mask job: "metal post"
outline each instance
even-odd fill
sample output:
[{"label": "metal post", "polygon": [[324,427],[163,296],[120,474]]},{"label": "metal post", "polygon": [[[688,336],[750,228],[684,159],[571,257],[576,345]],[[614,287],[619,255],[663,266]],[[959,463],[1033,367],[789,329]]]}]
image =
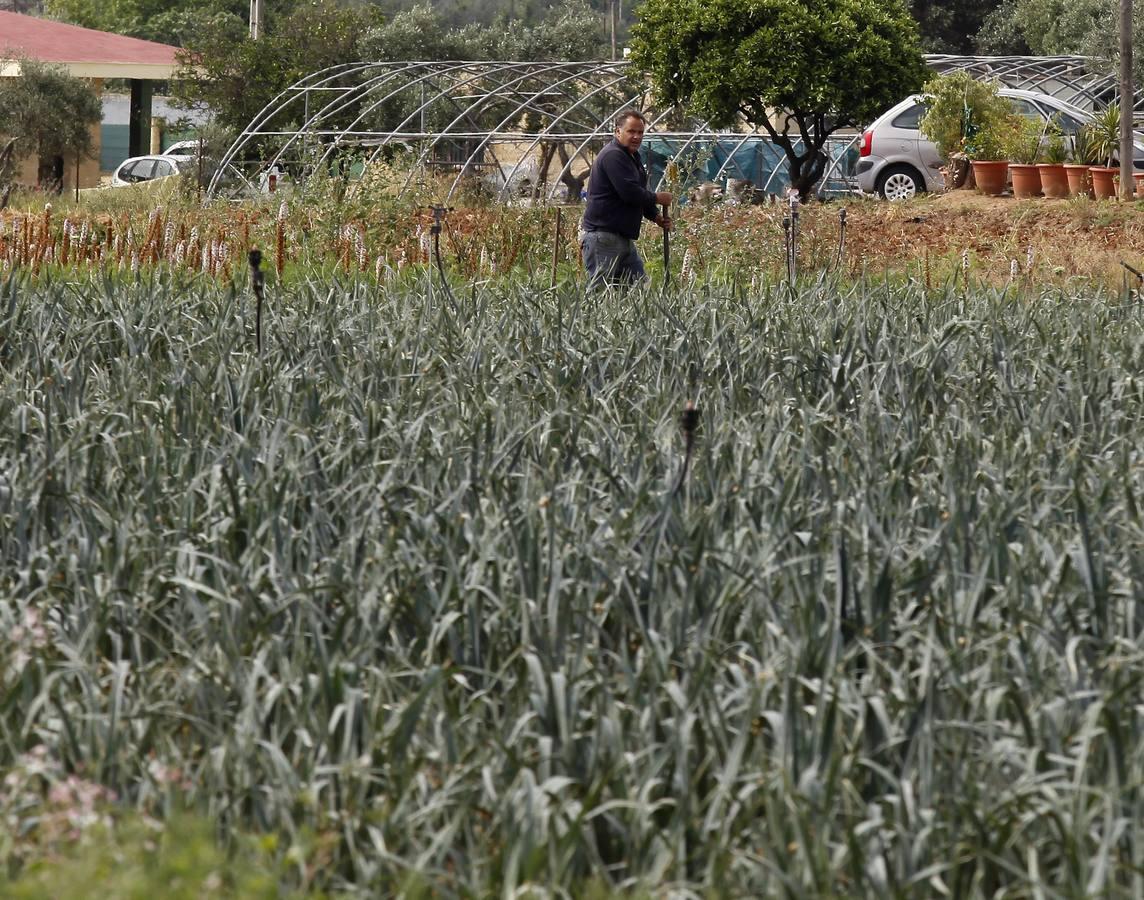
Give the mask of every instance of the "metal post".
[{"label": "metal post", "polygon": [[790,223],[789,258],[789,281],[794,282],[797,276],[797,244],[799,209],[799,198],[797,192],[792,189],[789,198]]},{"label": "metal post", "polygon": [[609,7],[610,28],[611,36],[611,60],[617,60],[617,52],[616,29],[617,25],[616,18],[617,17],[616,4],[617,0],[610,0]]},{"label": "metal post", "polygon": [[1129,201],[1134,195],[1134,144],[1133,140],[1134,108],[1134,92],[1132,70],[1132,35],[1133,5],[1132,0],[1120,0],[1120,141],[1120,199]]},{"label": "metal post", "polygon": [[263,29],[263,0],[250,0],[250,39],[257,40],[261,37]]}]

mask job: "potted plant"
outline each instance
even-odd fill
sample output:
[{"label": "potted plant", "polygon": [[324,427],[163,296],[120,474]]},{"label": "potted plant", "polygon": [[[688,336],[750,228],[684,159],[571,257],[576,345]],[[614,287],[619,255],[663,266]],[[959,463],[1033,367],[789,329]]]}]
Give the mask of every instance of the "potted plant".
[{"label": "potted plant", "polygon": [[1069,186],[1069,191],[1072,196],[1092,196],[1090,168],[1096,160],[1096,147],[1091,130],[1087,125],[1077,131],[1073,138],[1069,161],[1065,165]]},{"label": "potted plant", "polygon": [[1090,133],[1093,146],[1091,155],[1096,161],[1090,168],[1094,195],[1098,199],[1115,198],[1119,168],[1113,166],[1119,147],[1120,114],[1118,105],[1110,104],[1085,127]]},{"label": "potted plant", "polygon": [[[997,83],[977,81],[961,71],[933,78],[924,88],[927,98],[927,110],[919,125],[922,134],[936,145],[939,155],[945,160],[950,171],[961,174],[954,176],[954,186],[976,186],[984,192],[1000,194],[1005,188],[1008,164],[1001,146],[1001,140],[1014,115],[1008,102],[997,94]],[[973,181],[966,178],[971,166]]]},{"label": "potted plant", "polygon": [[1042,192],[1046,197],[1059,199],[1068,197],[1070,192],[1065,163],[1068,157],[1068,152],[1058,119],[1055,115],[1049,122],[1046,128],[1042,155],[1038,166],[1041,182]]},{"label": "potted plant", "polygon": [[1040,143],[1045,130],[1044,122],[1038,117],[1015,116],[1008,124],[1002,136],[1002,147],[1009,161],[1009,174],[1011,178],[1014,196],[1019,199],[1026,199],[1039,196],[1042,190],[1040,174],[1037,164],[1040,153]]}]

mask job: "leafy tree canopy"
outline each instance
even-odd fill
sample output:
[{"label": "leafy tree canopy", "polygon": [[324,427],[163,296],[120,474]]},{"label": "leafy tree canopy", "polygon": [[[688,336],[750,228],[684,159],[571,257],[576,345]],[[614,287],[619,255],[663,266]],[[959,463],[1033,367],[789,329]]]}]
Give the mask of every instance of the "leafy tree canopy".
[{"label": "leafy tree canopy", "polygon": [[667,103],[686,103],[701,116],[725,127],[740,115],[765,129],[786,153],[792,183],[805,198],[824,172],[826,161],[822,148],[834,129],[865,123],[922,84],[927,74],[920,50],[917,26],[900,0],[645,0],[633,30],[632,57],[636,64],[651,74],[658,97]]},{"label": "leafy tree canopy", "polygon": [[[1004,0],[988,17],[977,36],[978,52],[996,54],[1077,55],[1093,57],[1102,61],[1111,71],[1119,67],[1118,0]],[[1137,16],[1134,23],[1133,58],[1136,79],[1144,78],[1144,18]]]},{"label": "leafy tree canopy", "polygon": [[998,0],[911,0],[911,12],[918,24],[923,51],[935,53],[961,53],[968,54],[974,52],[974,36],[978,33],[986,19],[998,4]]},{"label": "leafy tree canopy", "polygon": [[[181,0],[173,3],[168,0],[45,0],[46,12],[55,18],[86,27],[183,46],[194,33],[197,23],[210,21],[222,16],[229,16],[246,23],[249,13],[249,0]],[[285,14],[294,5],[293,0],[264,0],[268,19]]]},{"label": "leafy tree canopy", "polygon": [[172,83],[173,96],[186,105],[208,105],[221,126],[242,129],[277,94],[309,73],[334,65],[361,59],[359,44],[362,35],[381,21],[375,6],[348,8],[332,0],[313,0],[295,7],[289,14],[275,18],[268,15],[266,33],[257,41],[250,40],[245,20],[224,12],[201,21],[182,55],[185,78]]},{"label": "leafy tree canopy", "polygon": [[441,11],[427,3],[418,4],[394,15],[392,19],[364,36],[362,45],[363,58],[374,60],[443,60],[447,59],[568,60],[600,58],[605,41],[602,19],[582,0],[572,0],[559,6],[549,8],[541,19],[531,24],[522,18],[487,26],[472,24],[458,29],[450,26],[448,19]]},{"label": "leafy tree canopy", "polygon": [[58,155],[90,156],[93,148],[91,129],[102,117],[101,103],[87,82],[60,69],[35,61],[21,60],[21,76],[0,79],[0,123],[5,134],[18,139],[15,151],[16,158],[25,158],[34,154],[44,157]]}]

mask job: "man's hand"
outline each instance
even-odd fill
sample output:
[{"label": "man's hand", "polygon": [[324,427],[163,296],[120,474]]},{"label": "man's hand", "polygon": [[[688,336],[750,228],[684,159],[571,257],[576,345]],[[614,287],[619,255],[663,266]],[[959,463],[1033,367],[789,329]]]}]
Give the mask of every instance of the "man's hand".
[{"label": "man's hand", "polygon": [[673,196],[671,192],[665,191],[659,191],[655,195],[657,205],[664,206],[670,206],[673,201]]},{"label": "man's hand", "polygon": [[661,213],[654,219],[655,224],[667,231],[671,231],[673,228],[673,221],[670,217],[666,216]]}]

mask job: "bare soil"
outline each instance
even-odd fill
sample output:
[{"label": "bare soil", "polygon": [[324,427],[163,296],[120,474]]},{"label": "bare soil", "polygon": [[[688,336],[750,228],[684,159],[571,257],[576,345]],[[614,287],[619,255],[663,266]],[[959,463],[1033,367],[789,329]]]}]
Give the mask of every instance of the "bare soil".
[{"label": "bare soil", "polygon": [[972,273],[980,280],[997,281],[1010,278],[1015,264],[1022,277],[1042,283],[1056,284],[1088,279],[1112,287],[1122,287],[1126,271],[1122,262],[1144,271],[1144,202],[1095,201],[1087,198],[1016,200],[1010,196],[990,197],[965,189],[926,196],[903,203],[858,200],[848,205],[848,255],[865,261],[867,267],[923,272],[928,264],[931,278],[961,264],[967,253]]}]

